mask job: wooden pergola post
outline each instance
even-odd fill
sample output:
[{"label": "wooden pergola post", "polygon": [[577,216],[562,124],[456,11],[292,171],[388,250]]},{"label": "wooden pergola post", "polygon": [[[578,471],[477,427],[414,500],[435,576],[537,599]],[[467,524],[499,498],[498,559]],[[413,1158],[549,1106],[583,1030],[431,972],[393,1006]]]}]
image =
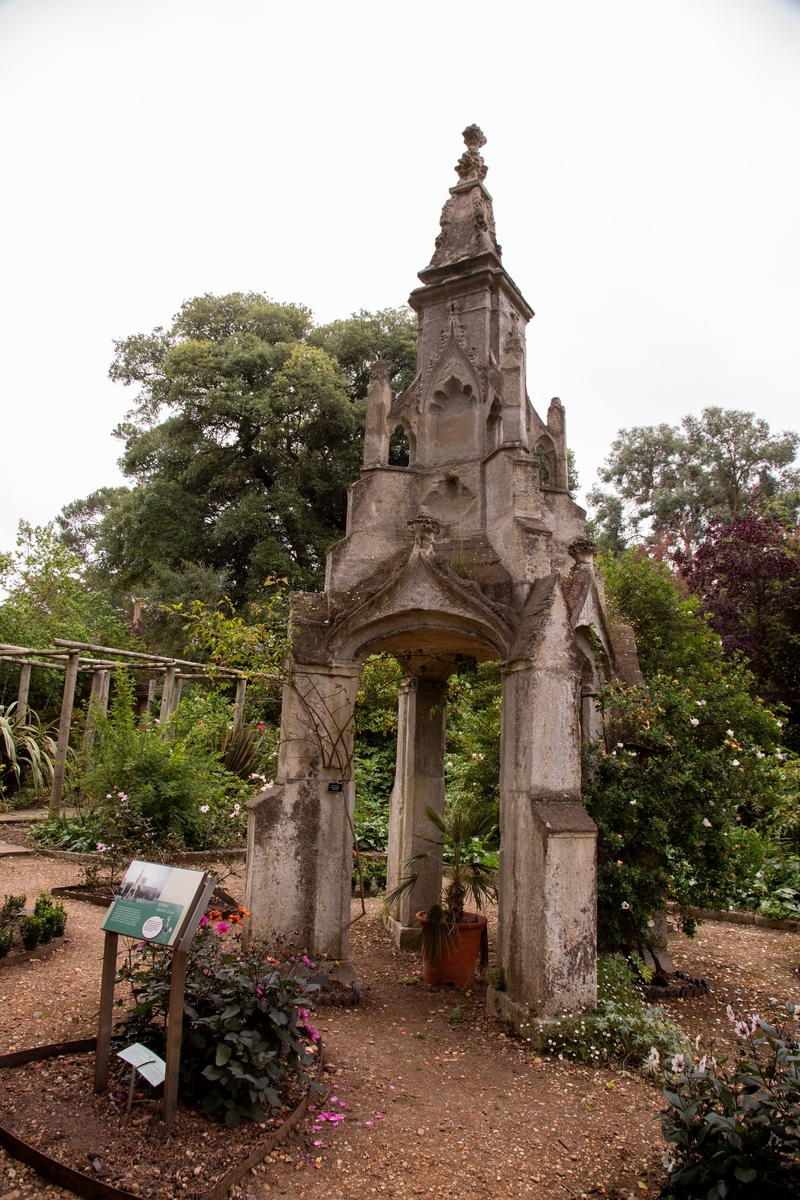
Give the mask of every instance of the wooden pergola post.
[{"label": "wooden pergola post", "polygon": [[88,755],[93,747],[96,717],[100,713],[104,714],[107,707],[109,673],[107,669],[93,671],[91,688],[87,713],[83,746],[84,752]]},{"label": "wooden pergola post", "polygon": [[148,682],[147,703],[147,713],[149,713],[155,698],[156,678],[154,675]]},{"label": "wooden pergola post", "polygon": [[80,654],[79,650],[72,650],[69,654],[64,683],[55,766],[49,808],[50,817],[55,817],[59,815],[63,789],[75,688],[79,664]]},{"label": "wooden pergola post", "polygon": [[170,708],[170,714],[175,712],[179,704],[181,697],[183,681],[182,675],[177,674],[174,680]]},{"label": "wooden pergola post", "polygon": [[165,724],[170,716],[172,695],[175,678],[177,671],[177,667],[174,663],[166,667],[164,678],[160,710],[160,723]]},{"label": "wooden pergola post", "polygon": [[235,701],[233,727],[232,732],[234,737],[241,733],[244,726],[244,712],[247,681],[245,676],[239,676],[236,682]]},{"label": "wooden pergola post", "polygon": [[27,713],[27,704],[30,685],[32,666],[31,662],[23,662],[21,666],[17,702],[17,716],[23,721]]}]

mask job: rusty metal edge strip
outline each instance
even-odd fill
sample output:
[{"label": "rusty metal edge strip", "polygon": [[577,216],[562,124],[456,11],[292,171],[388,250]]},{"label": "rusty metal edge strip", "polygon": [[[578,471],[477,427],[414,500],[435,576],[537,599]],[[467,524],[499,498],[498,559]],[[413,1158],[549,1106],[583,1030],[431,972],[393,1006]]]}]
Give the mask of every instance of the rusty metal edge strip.
[{"label": "rusty metal edge strip", "polygon": [[[0,1124],[0,1144],[17,1159],[30,1165],[47,1181],[65,1187],[88,1200],[143,1200],[140,1196],[95,1179],[62,1163],[24,1141]],[[246,1160],[220,1179],[211,1190],[203,1194],[200,1200],[221,1200],[238,1181],[284,1139],[306,1114],[313,1093],[310,1087],[302,1100],[271,1137],[259,1144]],[[0,1068],[17,1066],[61,1055],[93,1051],[96,1047],[96,1037],[45,1045],[0,1055]],[[316,1079],[323,1073],[323,1051],[320,1041]],[[322,1103],[330,1093],[330,1089],[319,1097]]]},{"label": "rusty metal edge strip", "polygon": [[[201,1200],[221,1200],[234,1185],[250,1170],[263,1160],[266,1155],[279,1144],[295,1125],[299,1124],[306,1113],[313,1094],[310,1086],[300,1103],[269,1139],[259,1144],[247,1159],[216,1183],[212,1189],[203,1196]],[[319,1058],[316,1075],[317,1081],[324,1070],[322,1044],[320,1040],[319,1045]],[[323,1104],[331,1092],[330,1088],[318,1096]]]},{"label": "rusty metal edge strip", "polygon": [[8,968],[30,960],[39,959],[60,948],[64,945],[64,937],[60,936],[30,951],[12,952],[0,959],[0,969]]}]

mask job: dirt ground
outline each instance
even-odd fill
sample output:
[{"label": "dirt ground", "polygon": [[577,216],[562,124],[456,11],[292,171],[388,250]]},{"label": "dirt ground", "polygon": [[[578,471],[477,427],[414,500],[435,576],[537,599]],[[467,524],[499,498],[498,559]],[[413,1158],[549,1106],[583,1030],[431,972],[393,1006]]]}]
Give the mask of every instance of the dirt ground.
[{"label": "dirt ground", "polygon": [[[376,915],[379,901],[367,901],[368,914],[352,927],[352,950],[365,1000],[359,1009],[320,1009],[316,1019],[325,1043],[332,1094],[323,1111],[345,1113],[336,1124],[316,1113],[232,1194],[256,1200],[277,1195],[306,1200],[353,1199],[380,1195],[476,1198],[530,1196],[534,1200],[605,1195],[627,1200],[657,1195],[662,1182],[659,1090],[639,1076],[618,1070],[591,1070],[545,1057],[513,1038],[486,1017],[481,988],[465,994],[412,984],[419,966],[416,955],[395,950]],[[701,1033],[706,1048],[716,1037],[718,1049],[731,1037],[725,1005],[742,1012],[763,1011],[770,996],[800,1001],[800,979],[792,969],[800,963],[798,934],[707,922],[692,941],[675,932],[669,942],[677,968],[709,978],[712,996],[667,1004],[691,1038]],[[46,958],[0,970],[0,1052],[94,1034],[99,987],[103,909],[68,900],[67,943]],[[25,891],[32,900],[39,891],[79,880],[80,866],[37,857],[0,860],[0,894]],[[0,1197],[68,1197],[4,1154],[0,1154]],[[229,879],[224,886],[239,895],[242,882]],[[186,1194],[182,1183],[174,1182],[173,1195]]]}]

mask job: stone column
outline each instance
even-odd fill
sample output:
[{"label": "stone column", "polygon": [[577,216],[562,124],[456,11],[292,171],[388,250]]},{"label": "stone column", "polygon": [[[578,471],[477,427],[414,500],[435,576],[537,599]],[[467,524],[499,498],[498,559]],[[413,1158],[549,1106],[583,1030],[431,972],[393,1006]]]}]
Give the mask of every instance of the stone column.
[{"label": "stone column", "polygon": [[429,805],[439,814],[444,813],[444,758],[447,681],[414,677],[403,681],[399,698],[396,778],[391,798],[387,874],[387,892],[397,886],[408,873],[405,865],[410,857],[421,851],[432,851],[434,856],[427,862],[414,864],[411,870],[420,876],[416,884],[391,906],[389,923],[394,942],[402,949],[416,948],[419,932],[414,915],[437,901],[441,895],[442,872],[441,854],[426,838],[438,838],[437,832],[425,815],[425,808]]},{"label": "stone column", "polygon": [[500,951],[505,993],[489,993],[496,1012],[520,1029],[533,1018],[547,1018],[596,1002],[596,827],[580,803],[580,666],[576,655],[556,653],[555,639],[545,636],[542,666],[535,659],[507,664],[504,676],[501,753]]},{"label": "stone column", "polygon": [[294,666],[291,681],[284,684],[280,751],[275,782],[248,803],[249,813],[246,894],[249,939],[268,940],[280,935],[316,960],[325,954],[341,963],[335,975],[344,981],[355,977],[349,959],[349,935],[353,838],[351,827],[355,798],[352,768],[354,707],[361,664]]}]

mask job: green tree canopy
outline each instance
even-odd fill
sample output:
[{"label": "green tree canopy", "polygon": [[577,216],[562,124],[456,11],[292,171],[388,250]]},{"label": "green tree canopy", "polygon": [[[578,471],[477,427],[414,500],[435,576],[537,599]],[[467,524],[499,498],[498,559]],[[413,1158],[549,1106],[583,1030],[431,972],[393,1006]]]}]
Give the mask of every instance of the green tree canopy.
[{"label": "green tree canopy", "polygon": [[133,408],[115,433],[124,443],[121,469],[134,483],[130,488],[104,489],[65,507],[60,520],[68,543],[81,552],[111,592],[204,601],[212,604],[225,592],[238,604],[258,596],[269,576],[285,577],[292,586],[313,589],[322,585],[325,548],[344,533],[347,488],[360,469],[366,385],[373,362],[383,357],[398,388],[406,385],[415,364],[416,329],[412,316],[400,310],[358,314],[326,326],[314,327],[310,311],[301,305],[276,303],[261,295],[236,293],[221,297],[206,295],[185,302],[168,331],[161,328],[118,341],[109,377],[136,389]]},{"label": "green tree canopy", "polygon": [[791,431],[772,436],[767,422],[750,413],[713,407],[705,408],[700,417],[686,416],[679,427],[664,424],[620,430],[599,474],[603,482],[611,485],[611,492],[596,486],[586,495],[595,512],[596,526],[602,548],[618,551],[631,540],[665,548],[679,546],[689,557],[711,521],[732,522],[754,509],[772,505],[789,517],[795,515],[800,497],[800,474],[793,465],[800,438]]},{"label": "green tree canopy", "polygon": [[612,613],[632,626],[647,687],[634,689],[612,681],[600,695],[604,739],[585,748],[584,803],[598,825],[598,881],[600,938],[602,947],[636,949],[651,939],[650,925],[668,898],[687,906],[721,908],[733,899],[736,883],[734,865],[744,823],[752,821],[773,801],[781,759],[782,718],[770,711],[757,695],[758,683],[740,654],[729,658],[696,597],[680,598],[670,568],[632,549],[619,556],[605,555],[599,560]]}]

